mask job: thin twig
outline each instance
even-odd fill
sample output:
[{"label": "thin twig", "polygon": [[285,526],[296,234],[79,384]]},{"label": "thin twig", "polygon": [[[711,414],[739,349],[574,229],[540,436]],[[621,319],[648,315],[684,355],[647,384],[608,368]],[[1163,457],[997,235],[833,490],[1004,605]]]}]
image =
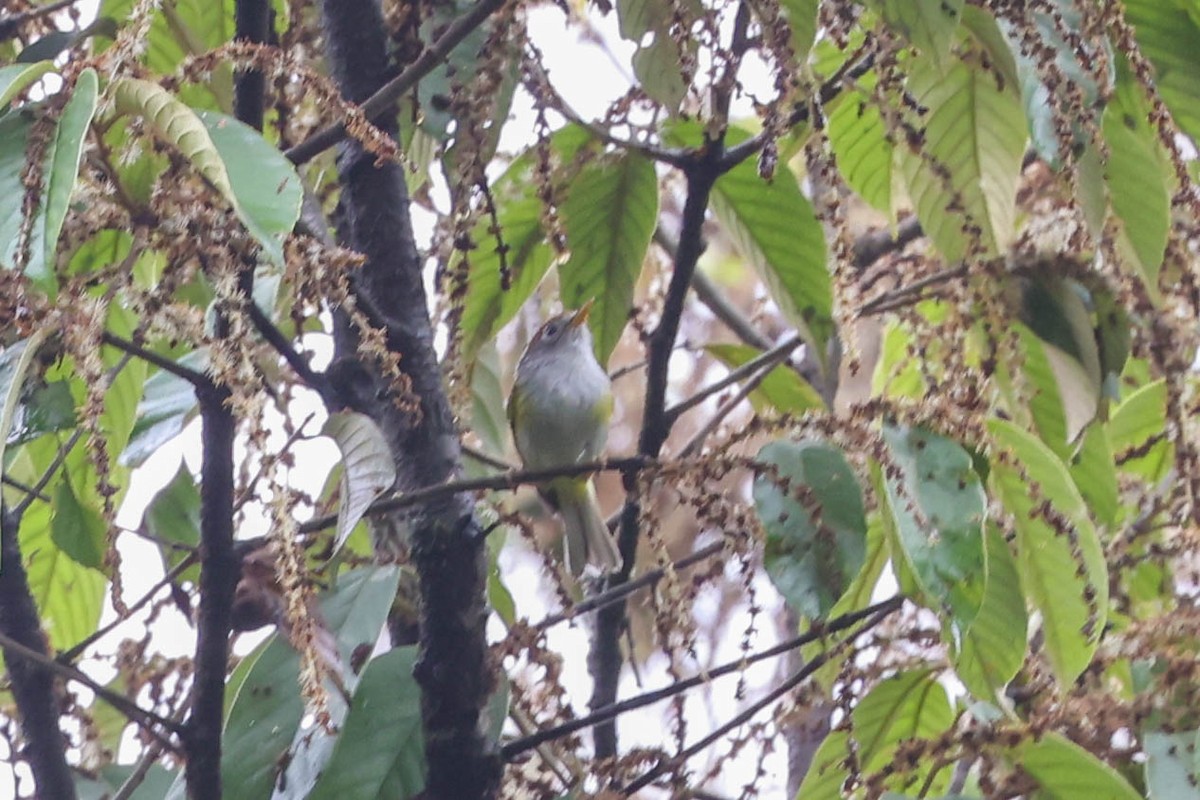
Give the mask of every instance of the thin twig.
[{"label": "thin twig", "polygon": [[479,463],[504,471],[514,471],[519,468],[517,466],[492,455],[478,448],[465,444],[461,445],[463,454],[469,457]]},{"label": "thin twig", "polygon": [[[586,613],[606,607],[624,598],[642,588],[652,585],[666,575],[665,568],[656,568],[640,575],[636,579],[614,586],[603,592],[593,595],[574,605],[568,610],[549,615],[534,626],[535,630],[544,630],[559,623],[576,618]],[[675,571],[680,571],[708,558],[721,553],[724,549],[723,542],[715,542],[676,561],[671,568]]]},{"label": "thin twig", "polygon": [[13,513],[18,519],[22,516],[35,499],[44,498],[43,491],[84,433],[83,427],[77,427],[68,438],[66,442],[59,447],[55,457],[33,486],[31,491],[14,506]]},{"label": "thin twig", "polygon": [[748,378],[733,396],[724,402],[714,413],[695,433],[679,452],[679,458],[689,458],[697,452],[707,438],[735,408],[749,396],[777,366],[772,364],[764,366]]},{"label": "thin twig", "polygon": [[665,413],[666,418],[672,422],[684,413],[699,405],[709,398],[736,383],[749,377],[762,368],[769,366],[773,367],[801,344],[803,340],[799,335],[794,335],[779,344],[731,371],[728,375],[711,385],[700,390],[689,398],[670,408]]},{"label": "thin twig", "polygon": [[0,40],[8,39],[14,35],[21,25],[39,18],[50,15],[77,3],[80,0],[56,0],[56,1],[40,7],[30,9],[20,13],[0,18]]},{"label": "thin twig", "polygon": [[164,587],[172,582],[196,562],[197,558],[194,552],[186,556],[157,582],[140,598],[133,604],[129,605],[125,616],[115,618],[106,625],[101,627],[75,645],[59,654],[56,659],[61,663],[68,664],[72,662],[94,643],[128,620],[130,616],[144,606]]},{"label": "thin twig", "polygon": [[247,315],[268,344],[285,360],[305,385],[323,395],[327,388],[326,376],[313,370],[306,359],[296,350],[288,339],[252,299],[246,303]]},{"label": "thin twig", "polygon": [[105,331],[101,336],[101,342],[124,352],[128,355],[136,357],[186,381],[194,387],[201,388],[211,385],[211,379],[203,373],[182,365],[175,361],[153,352],[135,343],[117,336]]},{"label": "thin twig", "polygon": [[969,273],[966,264],[939,271],[913,282],[886,292],[863,304],[858,313],[862,316],[877,314],[913,304],[927,298],[921,293],[926,288],[964,277]]},{"label": "thin twig", "polygon": [[9,476],[5,474],[0,476],[0,482],[10,486],[37,500],[48,503],[51,501],[48,495],[43,494],[39,491],[35,491],[33,487]]},{"label": "thin twig", "polygon": [[[398,76],[382,86],[361,105],[362,112],[368,120],[376,120],[423,78],[439,66],[455,47],[487,20],[489,16],[503,6],[506,0],[481,0],[477,4],[449,25],[438,39],[409,64]],[[344,123],[339,122],[325,128],[285,152],[285,156],[298,165],[305,163],[328,148],[336,144],[346,136],[346,128]]]},{"label": "thin twig", "polygon": [[[705,749],[730,731],[746,723],[760,712],[797,687],[852,641],[853,637],[849,637],[828,651],[818,654],[777,687],[701,739],[686,748],[676,756],[659,764],[621,789],[620,796],[629,796],[656,780],[676,765],[684,763],[695,754]],[[857,636],[875,627],[902,605],[901,598],[893,598],[859,613],[859,617],[873,611],[873,616],[854,634]]]},{"label": "thin twig", "polygon": [[[637,456],[588,462],[547,469],[511,471],[496,475],[450,481],[413,490],[396,496],[375,501],[368,507],[367,514],[377,514],[394,511],[461,493],[485,490],[510,490],[526,484],[542,483],[554,478],[584,475],[602,471],[636,472],[652,465],[653,460]],[[300,533],[310,533],[331,527],[337,523],[337,514],[331,514],[312,519],[300,525],[298,529]]]},{"label": "thin twig", "polygon": [[[849,613],[824,624],[814,624],[810,630],[753,655],[743,656],[697,675],[616,703],[574,720],[542,730],[533,735],[514,740],[501,748],[501,757],[506,761],[542,743],[570,735],[580,730],[610,721],[622,714],[667,699],[724,675],[741,672],[754,663],[782,654],[831,634],[840,632],[868,617],[872,618],[866,627],[872,627],[903,604],[903,597],[894,597],[856,612]],[[809,662],[801,680],[824,663],[819,656]]]},{"label": "thin twig", "polygon": [[[143,708],[121,695],[100,684],[75,667],[58,661],[46,655],[28,647],[5,634],[0,632],[0,644],[9,656],[16,655],[55,673],[64,678],[81,684],[93,691],[97,696],[157,739],[164,738],[155,725],[176,734],[181,732],[182,726],[153,712]],[[165,739],[163,744],[174,752],[178,752],[176,746]]]}]

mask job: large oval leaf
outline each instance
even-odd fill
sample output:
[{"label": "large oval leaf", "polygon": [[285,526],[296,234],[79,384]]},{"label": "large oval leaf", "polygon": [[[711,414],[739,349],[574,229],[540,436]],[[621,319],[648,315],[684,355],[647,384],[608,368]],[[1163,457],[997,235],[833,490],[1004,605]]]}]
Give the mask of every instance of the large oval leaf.
[{"label": "large oval leaf", "polygon": [[962,46],[970,62],[956,61],[944,71],[931,59],[915,59],[906,84],[915,101],[929,111],[922,121],[923,137],[919,153],[900,148],[899,162],[920,223],[947,260],[958,260],[967,253],[969,240],[964,228],[978,229],[979,244],[985,256],[1004,252],[1014,235],[1016,215],[1015,199],[1026,138],[1026,124],[1017,89],[980,66],[977,46]]},{"label": "large oval leaf", "polygon": [[985,569],[982,529],[985,507],[984,491],[969,454],[953,440],[919,429],[903,426],[884,425],[883,433],[896,469],[886,471],[886,495],[899,549],[892,558],[903,558],[911,568],[923,592],[932,600],[948,609],[964,627],[973,620],[982,597]]},{"label": "large oval leaf", "polygon": [[372,502],[395,483],[396,477],[395,465],[385,434],[371,418],[359,412],[345,411],[330,414],[321,432],[335,441],[342,455],[342,473],[335,549],[341,547]]},{"label": "large oval leaf", "polygon": [[789,605],[799,613],[812,618],[822,617],[833,607],[865,562],[866,524],[861,488],[843,453],[828,443],[813,441],[794,443],[777,440],[761,448],[757,459],[769,467],[755,479],[753,490],[756,509],[766,532],[764,560],[769,577]]}]

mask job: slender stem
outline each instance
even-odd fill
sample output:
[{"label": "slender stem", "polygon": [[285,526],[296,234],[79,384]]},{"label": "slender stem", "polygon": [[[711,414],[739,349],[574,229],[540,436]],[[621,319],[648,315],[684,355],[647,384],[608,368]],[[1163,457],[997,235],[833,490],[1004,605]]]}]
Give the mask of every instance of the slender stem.
[{"label": "slender stem", "polygon": [[768,365],[761,368],[747,379],[737,392],[720,406],[714,413],[695,433],[679,452],[679,457],[685,459],[691,457],[700,449],[707,438],[734,409],[750,395],[775,368],[775,365]]},{"label": "slender stem", "polygon": [[57,0],[46,5],[30,9],[24,12],[0,18],[0,40],[4,40],[13,36],[21,25],[39,18],[50,15],[77,3],[80,0]]},{"label": "slender stem", "polygon": [[17,518],[21,517],[35,499],[40,499],[44,497],[43,492],[57,471],[62,465],[71,451],[81,438],[84,432],[82,427],[77,427],[68,438],[66,442],[60,446],[51,464],[47,467],[28,493],[14,506],[13,513]]},{"label": "slender stem", "polygon": [[302,354],[298,352],[289,340],[252,299],[248,299],[246,306],[247,315],[267,343],[284,359],[306,386],[324,395],[328,390],[326,377],[312,368]]}]

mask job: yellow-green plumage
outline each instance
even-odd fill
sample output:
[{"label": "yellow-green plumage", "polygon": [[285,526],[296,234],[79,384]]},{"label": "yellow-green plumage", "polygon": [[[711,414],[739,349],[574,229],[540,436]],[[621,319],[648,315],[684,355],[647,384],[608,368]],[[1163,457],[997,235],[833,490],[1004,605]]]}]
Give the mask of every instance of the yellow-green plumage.
[{"label": "yellow-green plumage", "polygon": [[[589,305],[579,311],[549,320],[532,340],[520,362],[507,410],[517,448],[527,469],[548,469],[596,460],[603,455],[613,403],[609,378],[594,356],[590,333],[584,323]],[[621,559],[600,512],[591,478],[586,476],[560,477],[538,487],[543,498],[557,511],[564,521],[567,561],[572,574],[580,574],[588,563],[606,572],[620,567]]]}]

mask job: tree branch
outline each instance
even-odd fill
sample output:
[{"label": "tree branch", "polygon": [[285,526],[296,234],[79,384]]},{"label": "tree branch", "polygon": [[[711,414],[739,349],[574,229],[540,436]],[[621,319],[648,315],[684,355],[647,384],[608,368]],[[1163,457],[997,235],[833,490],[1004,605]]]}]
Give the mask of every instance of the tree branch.
[{"label": "tree branch", "polygon": [[36,606],[30,590],[18,539],[20,515],[8,509],[0,498],[0,593],[0,648],[6,663],[13,695],[21,721],[21,729],[26,742],[26,752],[40,796],[71,799],[77,796],[65,753],[67,742],[58,725],[59,713],[52,668],[38,660],[47,658],[48,644],[41,629]]},{"label": "tree branch", "polygon": [[202,423],[202,450],[199,601],[191,712],[184,735],[186,757],[185,774],[190,798],[219,798],[221,794],[220,756],[225,684],[234,592],[240,573],[240,563],[233,546],[234,465],[233,448],[236,426],[232,412],[224,405],[230,394],[223,387],[197,391]]},{"label": "tree branch", "polygon": [[735,383],[750,377],[761,368],[771,366],[782,360],[802,343],[800,335],[793,335],[783,342],[742,365],[732,370],[723,378],[697,392],[686,400],[672,407],[665,412],[666,419],[672,424],[684,413],[702,403],[713,395],[722,391]]},{"label": "tree branch", "polygon": [[299,353],[288,339],[253,300],[249,299],[246,306],[247,315],[264,339],[288,364],[305,385],[323,396],[328,392],[328,383],[325,375],[312,369],[307,360]]},{"label": "tree branch", "polygon": [[[396,77],[379,88],[361,104],[362,111],[368,120],[374,122],[409,90],[440,64],[456,46],[487,20],[489,16],[503,6],[505,0],[481,0],[477,4],[449,25],[438,39],[426,49]],[[297,165],[305,163],[346,137],[345,123],[337,123],[323,129],[285,152],[285,156]]]}]

